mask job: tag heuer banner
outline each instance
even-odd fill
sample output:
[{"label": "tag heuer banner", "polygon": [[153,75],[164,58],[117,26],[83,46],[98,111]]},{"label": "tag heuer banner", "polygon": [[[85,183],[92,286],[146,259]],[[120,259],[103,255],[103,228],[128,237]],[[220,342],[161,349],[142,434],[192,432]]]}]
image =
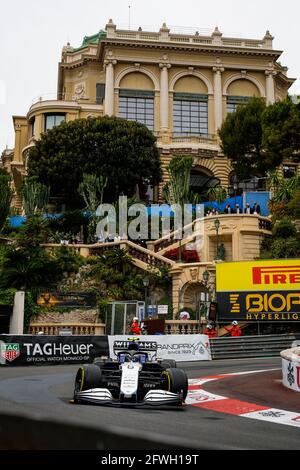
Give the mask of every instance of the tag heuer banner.
[{"label": "tag heuer banner", "polygon": [[223,263],[217,264],[216,270],[217,286],[218,314],[218,320],[226,322],[234,320],[247,321],[261,321],[274,322],[299,321],[300,317],[300,260],[281,260]]},{"label": "tag heuer banner", "polygon": [[43,365],[74,364],[86,362],[91,362],[96,357],[109,355],[108,336],[41,336],[28,335],[20,336],[0,335],[0,365],[8,366]]}]

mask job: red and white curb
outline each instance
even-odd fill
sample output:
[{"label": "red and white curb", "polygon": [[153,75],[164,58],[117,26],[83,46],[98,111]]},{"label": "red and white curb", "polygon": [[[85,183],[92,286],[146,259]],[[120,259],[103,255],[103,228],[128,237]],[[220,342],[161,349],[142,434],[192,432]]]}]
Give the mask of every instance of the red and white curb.
[{"label": "red and white curb", "polygon": [[219,375],[204,377],[197,379],[190,379],[188,395],[186,399],[186,404],[199,408],[247,418],[271,422],[278,424],[288,425],[300,428],[300,414],[288,411],[259,405],[210,393],[203,389],[203,385],[209,382],[219,380],[233,376],[253,374],[269,372],[271,369],[265,370]]}]

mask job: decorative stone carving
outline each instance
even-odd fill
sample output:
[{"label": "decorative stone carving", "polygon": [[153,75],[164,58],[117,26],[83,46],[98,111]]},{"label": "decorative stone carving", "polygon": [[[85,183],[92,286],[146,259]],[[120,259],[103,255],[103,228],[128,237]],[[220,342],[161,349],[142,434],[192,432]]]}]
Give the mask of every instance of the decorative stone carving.
[{"label": "decorative stone carving", "polygon": [[85,83],[80,83],[75,86],[75,87],[73,99],[76,100],[82,99],[85,98],[86,89],[85,87]]},{"label": "decorative stone carving", "polygon": [[199,272],[198,273],[198,268],[190,268],[190,274],[192,281],[196,281],[198,280],[198,276]]}]

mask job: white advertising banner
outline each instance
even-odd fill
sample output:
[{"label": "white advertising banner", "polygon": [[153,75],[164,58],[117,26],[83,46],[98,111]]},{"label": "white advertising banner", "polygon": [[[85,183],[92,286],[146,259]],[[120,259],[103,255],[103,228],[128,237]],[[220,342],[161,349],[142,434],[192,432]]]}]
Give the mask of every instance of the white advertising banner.
[{"label": "white advertising banner", "polygon": [[[139,337],[141,342],[153,342],[157,343],[157,353],[149,352],[149,356],[159,359],[173,359],[179,362],[200,361],[207,361],[212,359],[210,350],[209,339],[207,335],[143,335]],[[129,336],[108,336],[109,341],[110,357],[112,358],[116,358],[113,348],[115,342],[120,341],[126,341],[133,336],[127,335]]]},{"label": "white advertising banner", "polygon": [[294,360],[290,360],[286,358],[282,357],[282,373],[283,385],[286,387],[298,392],[300,392],[300,357],[299,355],[298,361]]}]

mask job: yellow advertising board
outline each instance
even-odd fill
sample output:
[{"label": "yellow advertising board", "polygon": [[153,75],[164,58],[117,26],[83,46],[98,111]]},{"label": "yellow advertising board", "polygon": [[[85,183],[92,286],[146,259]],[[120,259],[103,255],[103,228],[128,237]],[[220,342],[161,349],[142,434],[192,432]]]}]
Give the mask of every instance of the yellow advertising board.
[{"label": "yellow advertising board", "polygon": [[234,320],[257,321],[269,321],[273,322],[284,321],[299,321],[300,317],[300,260],[295,259],[291,260],[277,260],[224,263],[217,264],[216,270],[217,285],[216,285],[218,305],[218,318],[225,321]]},{"label": "yellow advertising board", "polygon": [[296,290],[300,289],[300,259],[294,259],[292,260],[277,260],[222,263],[217,264],[217,292],[244,291],[265,291],[288,290]]}]

